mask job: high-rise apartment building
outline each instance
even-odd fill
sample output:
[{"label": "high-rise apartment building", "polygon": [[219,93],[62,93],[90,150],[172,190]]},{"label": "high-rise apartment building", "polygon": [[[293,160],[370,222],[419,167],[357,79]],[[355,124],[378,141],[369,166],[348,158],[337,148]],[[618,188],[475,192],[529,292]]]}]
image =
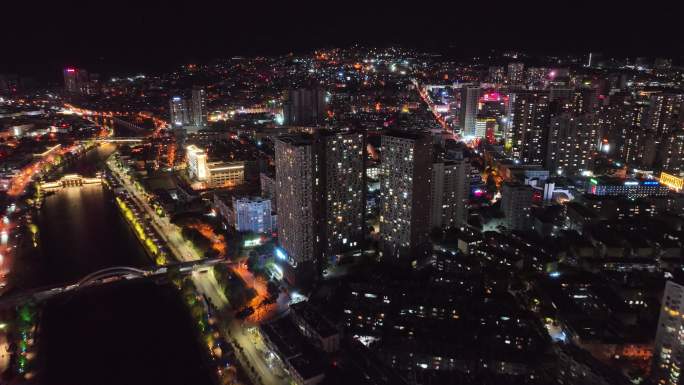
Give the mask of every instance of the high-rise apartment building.
[{"label": "high-rise apartment building", "polygon": [[599,142],[599,126],[597,114],[590,114],[574,115],[567,112],[551,118],[545,166],[551,171],[556,170],[572,174],[582,170],[588,170]]},{"label": "high-rise apartment building", "polygon": [[684,361],[684,285],[671,281],[667,281],[661,305],[660,315],[656,334],[654,354],[653,359],[654,364],[653,377],[653,383],[660,385],[678,385],[683,383],[681,373]]},{"label": "high-rise apartment building", "polygon": [[684,128],[684,94],[676,93],[658,93],[650,96],[647,109],[642,122],[641,130],[647,138],[643,143],[644,149],[640,152],[641,158],[640,165],[643,167],[661,169],[675,173],[679,166],[679,159],[682,155],[679,134]]},{"label": "high-rise apartment building", "polygon": [[521,92],[515,94],[513,110],[512,141],[512,154],[514,158],[525,164],[542,164],[546,158],[546,149],[550,120],[549,95],[544,92]]},{"label": "high-rise apartment building", "polygon": [[647,109],[647,105],[637,100],[630,99],[625,101],[618,112],[619,116],[616,122],[619,126],[618,133],[621,143],[618,153],[621,159],[630,164],[635,164],[640,163],[640,161],[648,131],[644,127],[643,122]]},{"label": "high-rise apartment building", "polygon": [[509,84],[515,85],[519,85],[523,84],[524,80],[524,63],[518,62],[510,62],[507,67],[507,75]]},{"label": "high-rise apartment building", "polygon": [[675,175],[679,175],[684,167],[684,129],[679,129],[668,134],[663,141],[663,149],[661,152],[661,161],[660,165],[661,170]]},{"label": "high-rise apartment building", "polygon": [[488,70],[488,78],[489,82],[493,83],[500,84],[504,83],[506,77],[506,73],[504,67],[502,66],[490,66]]},{"label": "high-rise apartment building", "polygon": [[311,261],[318,264],[321,257],[330,257],[359,246],[364,236],[365,191],[364,140],[363,134],[350,132],[321,132],[312,135],[304,134],[280,136],[276,141],[276,189],[279,217],[279,239],[282,246],[294,264]]},{"label": "high-rise apartment building", "polygon": [[651,95],[649,102],[649,106],[643,122],[645,128],[649,130],[658,136],[666,135],[679,128],[684,128],[684,94],[672,93],[662,93],[660,94]]},{"label": "high-rise apartment building", "polygon": [[469,173],[470,165],[468,160],[462,159],[460,160],[450,160],[432,164],[432,183],[430,224],[431,228],[449,228],[462,226],[466,223],[467,215],[467,202],[469,194],[469,181],[467,177]]},{"label": "high-rise apartment building", "polygon": [[420,257],[429,241],[432,163],[432,144],[430,136],[421,132],[392,131],[382,136],[381,140],[382,154],[380,178],[381,188],[380,230],[384,253],[384,259],[409,258],[414,260]]},{"label": "high-rise apartment building", "polygon": [[272,208],[273,211],[277,211],[277,197],[276,190],[277,192],[275,176],[276,175],[265,172],[261,172],[260,175],[260,180],[261,194],[262,196],[270,199]]},{"label": "high-rise apartment building", "polygon": [[169,117],[171,125],[175,128],[179,128],[190,124],[189,113],[188,106],[186,102],[181,96],[175,96],[170,99],[169,106]]},{"label": "high-rise apartment building", "polygon": [[307,135],[284,135],[275,140],[275,152],[277,196],[279,215],[279,243],[285,251],[290,262],[295,267],[301,263],[309,263],[316,264],[319,260],[322,241],[319,230],[321,222],[321,197],[322,182],[320,178],[319,153],[312,138]]},{"label": "high-rise apartment building", "polygon": [[598,88],[572,88],[552,87],[549,92],[549,99],[552,103],[552,108],[553,112],[558,113],[568,112],[577,115],[589,113],[594,113],[598,112],[599,105]]},{"label": "high-rise apartment building", "polygon": [[463,86],[461,89],[461,105],[459,119],[462,131],[461,130],[463,136],[470,136],[475,137],[477,133],[476,123],[477,119],[479,99],[481,90],[479,86]]},{"label": "high-rise apartment building", "polygon": [[64,77],[64,88],[67,94],[81,94],[85,95],[91,93],[90,80],[87,70],[71,67],[65,68],[63,73]]},{"label": "high-rise apartment building", "polygon": [[322,134],[321,142],[325,161],[323,166],[325,195],[324,199],[325,233],[325,255],[335,255],[349,249],[358,247],[363,239],[365,226],[364,218],[365,206],[365,168],[364,155],[365,147],[363,134],[354,132],[348,133],[336,133]]},{"label": "high-rise apartment building", "polygon": [[504,214],[506,226],[509,230],[527,230],[531,224],[531,209],[533,194],[532,186],[515,183],[507,182],[503,184],[502,191],[501,208]]},{"label": "high-rise apartment building", "polygon": [[192,108],[191,106],[192,117],[191,121],[192,125],[199,128],[204,128],[207,124],[207,115],[206,96],[206,92],[204,88],[200,87],[193,87],[192,92]]},{"label": "high-rise apartment building", "polygon": [[297,89],[292,89],[287,91],[283,108],[284,116],[284,124],[294,126],[302,126],[315,125],[323,123],[326,117],[327,102],[326,101],[326,93],[323,89],[317,88],[301,88]]},{"label": "high-rise apartment building", "polygon": [[623,92],[617,92],[610,96],[600,105],[598,110],[599,128],[602,141],[601,151],[607,154],[619,156],[621,149],[625,142],[622,134],[623,128],[625,124],[624,113],[628,99],[628,95]]}]

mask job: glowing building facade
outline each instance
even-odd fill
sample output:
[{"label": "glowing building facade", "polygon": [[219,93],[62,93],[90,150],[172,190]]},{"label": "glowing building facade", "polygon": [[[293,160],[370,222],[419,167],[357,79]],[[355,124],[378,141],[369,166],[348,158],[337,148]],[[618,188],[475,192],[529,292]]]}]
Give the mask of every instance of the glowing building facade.
[{"label": "glowing building facade", "polygon": [[188,107],[186,102],[181,96],[175,96],[170,99],[169,106],[169,116],[170,122],[172,126],[177,128],[185,126],[189,124],[189,114]]},{"label": "glowing building facade", "polygon": [[550,118],[549,97],[548,93],[540,92],[522,92],[516,94],[514,104],[513,113],[512,138],[512,156],[524,164],[542,164],[545,160],[546,156],[545,152],[547,143]]},{"label": "glowing building facade", "polygon": [[564,113],[551,119],[546,152],[546,168],[550,170],[556,170],[571,174],[583,170],[588,170],[592,159],[596,151],[599,140],[599,123],[596,114],[585,114],[577,116],[569,113]]},{"label": "glowing building facade", "polygon": [[207,113],[206,96],[206,92],[204,88],[198,87],[193,87],[192,94],[192,106],[191,110],[192,114],[192,125],[196,127],[201,128],[206,127],[207,123]]},{"label": "glowing building facade", "polygon": [[323,257],[331,257],[347,250],[359,247],[364,235],[365,190],[364,147],[364,134],[345,132],[319,132],[313,135],[305,134],[280,136],[276,141],[276,190],[279,218],[279,242],[290,258],[296,263],[311,261],[318,262]]},{"label": "glowing building facade", "polygon": [[239,161],[233,162],[222,162],[224,161],[209,162],[207,154],[204,150],[194,145],[191,145],[186,148],[186,153],[188,172],[189,178],[198,183],[194,188],[208,188],[231,187],[237,186],[243,184],[245,171],[244,162]]},{"label": "glowing building facade", "polygon": [[383,135],[381,139],[382,149],[380,180],[381,190],[380,233],[383,244],[385,259],[418,258],[429,241],[432,163],[432,142],[429,136],[420,132],[395,131]]},{"label": "glowing building facade", "polygon": [[189,145],[186,149],[188,172],[191,179],[199,181],[204,181],[208,178],[207,155],[205,151],[201,149],[194,145]]}]

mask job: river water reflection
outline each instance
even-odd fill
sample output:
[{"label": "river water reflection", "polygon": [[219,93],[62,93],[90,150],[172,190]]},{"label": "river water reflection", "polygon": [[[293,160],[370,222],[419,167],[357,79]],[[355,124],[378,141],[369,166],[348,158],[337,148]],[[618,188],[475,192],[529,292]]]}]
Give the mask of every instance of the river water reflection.
[{"label": "river water reflection", "polygon": [[[91,384],[157,384],[200,385],[212,383],[209,369],[203,365],[201,348],[193,322],[180,297],[172,287],[147,281],[118,283],[84,290],[76,294],[56,298],[47,303],[42,314],[38,339],[38,369],[36,384]],[[106,267],[119,266],[143,267],[153,265],[117,210],[110,192],[98,184],[89,186],[65,188],[47,197],[36,220],[40,236],[39,252],[30,258],[30,274],[25,274],[25,285],[33,287],[74,282],[88,274]],[[98,163],[112,151],[105,145],[89,155],[87,160],[74,166],[72,171],[87,174],[91,173],[87,169]]]}]

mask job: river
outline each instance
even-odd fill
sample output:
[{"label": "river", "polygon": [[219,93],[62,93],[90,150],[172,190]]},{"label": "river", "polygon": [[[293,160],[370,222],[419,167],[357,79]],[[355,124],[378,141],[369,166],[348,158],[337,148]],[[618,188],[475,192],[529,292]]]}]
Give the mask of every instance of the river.
[{"label": "river", "polygon": [[[170,285],[159,285],[147,280],[112,284],[53,299],[46,303],[42,313],[38,337],[37,374],[36,383],[61,385],[126,384],[208,385],[212,383],[210,369],[203,364],[198,334],[190,315],[177,292]],[[30,266],[30,274],[25,274],[25,284],[32,287],[73,282],[87,274],[111,266],[149,266],[153,264],[117,210],[110,192],[98,184],[89,186],[65,188],[47,197],[36,220],[39,230],[39,250],[27,262]],[[72,166],[71,172],[89,174],[112,150],[112,146],[102,146]]]}]

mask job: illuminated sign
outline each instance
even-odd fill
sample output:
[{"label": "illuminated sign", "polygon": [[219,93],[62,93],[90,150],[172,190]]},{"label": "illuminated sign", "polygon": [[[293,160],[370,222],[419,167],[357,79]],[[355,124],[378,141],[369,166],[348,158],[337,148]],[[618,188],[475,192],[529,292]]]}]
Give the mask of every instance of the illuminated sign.
[{"label": "illuminated sign", "polygon": [[276,256],[280,259],[283,260],[287,260],[287,256],[285,252],[281,249],[280,248],[276,248],[275,251]]},{"label": "illuminated sign", "polygon": [[591,178],[590,181],[592,184],[596,185],[598,184],[598,180],[594,178]]},{"label": "illuminated sign", "polygon": [[644,180],[643,185],[652,186],[656,186],[660,184],[656,181],[645,181]]},{"label": "illuminated sign", "polygon": [[68,68],[67,67],[66,72],[70,73],[74,73],[75,71],[75,69],[73,68]]},{"label": "illuminated sign", "polygon": [[282,280],[284,273],[283,275],[283,271],[278,265],[274,264],[271,264],[273,265],[269,265],[269,269],[273,278],[277,280]]},{"label": "illuminated sign", "polygon": [[496,92],[492,92],[488,93],[485,93],[482,98],[482,100],[486,102],[493,101],[501,101],[502,98],[500,93]]},{"label": "illuminated sign", "polygon": [[640,184],[636,181],[627,181],[623,183],[625,184],[623,185],[628,186],[634,186]]},{"label": "illuminated sign", "polygon": [[246,240],[244,242],[244,247],[253,247],[261,245],[261,238],[254,238],[256,239]]},{"label": "illuminated sign", "polygon": [[660,183],[666,186],[672,190],[679,192],[681,192],[684,187],[684,178],[679,177],[668,173],[662,172],[660,176]]}]

